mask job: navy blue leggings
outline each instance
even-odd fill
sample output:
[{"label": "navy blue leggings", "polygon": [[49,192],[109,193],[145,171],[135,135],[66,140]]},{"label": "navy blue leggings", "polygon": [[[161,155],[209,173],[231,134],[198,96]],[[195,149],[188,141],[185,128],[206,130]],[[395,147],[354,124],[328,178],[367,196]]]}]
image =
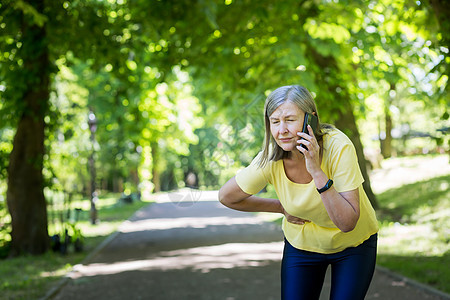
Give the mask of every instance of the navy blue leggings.
[{"label": "navy blue leggings", "polygon": [[310,300],[319,299],[325,276],[328,265],[331,265],[331,289],[330,300],[363,300],[366,294],[373,276],[376,261],[377,243],[377,234],[375,234],[359,246],[348,248],[338,253],[332,254],[323,254],[305,251],[294,248],[286,239],[285,242],[281,272],[282,294],[282,300]]}]

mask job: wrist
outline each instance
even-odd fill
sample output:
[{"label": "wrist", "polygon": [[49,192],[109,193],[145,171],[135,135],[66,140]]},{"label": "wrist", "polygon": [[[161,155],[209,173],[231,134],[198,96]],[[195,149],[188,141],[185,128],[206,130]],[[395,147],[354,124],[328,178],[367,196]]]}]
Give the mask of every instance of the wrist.
[{"label": "wrist", "polygon": [[326,182],[328,179],[327,175],[324,173],[322,169],[320,169],[315,172],[311,173],[311,175],[316,183],[320,185],[323,185],[322,181]]},{"label": "wrist", "polygon": [[330,178],[321,170],[320,173],[315,174],[315,176],[313,176],[313,178],[315,185],[318,190],[323,188],[328,182]]},{"label": "wrist", "polygon": [[322,188],[317,188],[318,193],[321,194],[326,191],[330,189],[333,184],[333,180],[329,179],[326,183]]}]

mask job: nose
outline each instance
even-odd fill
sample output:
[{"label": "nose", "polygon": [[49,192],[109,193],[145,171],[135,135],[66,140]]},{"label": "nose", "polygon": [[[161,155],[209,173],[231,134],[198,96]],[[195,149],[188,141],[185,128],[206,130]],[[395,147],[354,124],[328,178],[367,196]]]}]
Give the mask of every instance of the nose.
[{"label": "nose", "polygon": [[287,126],[285,122],[281,121],[280,123],[279,130],[280,133],[285,133],[289,130],[287,130]]}]

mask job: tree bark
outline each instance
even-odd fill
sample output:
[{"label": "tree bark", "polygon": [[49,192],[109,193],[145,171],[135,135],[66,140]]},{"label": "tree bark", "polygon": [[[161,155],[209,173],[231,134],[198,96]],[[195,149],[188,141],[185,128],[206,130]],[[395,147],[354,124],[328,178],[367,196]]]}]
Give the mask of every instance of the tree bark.
[{"label": "tree bark", "polygon": [[[449,46],[449,42],[450,38],[449,38],[448,34],[450,31],[450,21],[448,17],[450,13],[450,2],[447,0],[429,0],[429,2],[431,6],[438,21],[440,27],[440,31],[442,34],[442,44],[445,46]],[[449,72],[449,70],[447,70],[447,75]]]},{"label": "tree bark", "polygon": [[[384,159],[385,158],[390,158],[392,155],[392,128],[393,128],[390,108],[393,101],[393,95],[392,97],[390,92],[389,94],[387,97],[384,102],[384,106],[385,128],[385,134],[384,139],[381,144],[381,153]],[[391,83],[390,86],[390,91],[395,91],[396,88],[395,83]]]},{"label": "tree bark", "polygon": [[[450,14],[450,1],[446,0],[429,0],[431,6],[438,21],[439,25],[439,30],[442,35],[442,39],[440,42],[440,44],[448,49],[450,48],[450,18],[448,17]],[[448,61],[449,53],[444,54],[446,58],[442,60],[445,68],[444,74],[450,77],[450,64]],[[450,89],[450,84],[447,83],[444,91],[447,95]],[[447,108],[448,106],[448,96],[443,95],[443,99],[447,99]],[[450,150],[447,150],[449,157],[450,162]]]},{"label": "tree bark", "polygon": [[[312,61],[324,71],[316,72],[316,81],[321,88],[329,92],[324,94],[332,95],[333,99],[327,99],[329,105],[334,106],[337,116],[335,123],[336,127],[344,131],[349,136],[355,147],[358,158],[358,162],[364,179],[363,187],[372,205],[375,209],[379,207],[376,197],[371,188],[370,180],[367,169],[367,162],[365,158],[362,144],[353,111],[353,107],[350,101],[350,98],[345,87],[341,87],[336,84],[337,80],[339,77],[341,72],[335,58],[331,56],[326,57],[317,52],[313,46],[309,46],[308,49]],[[338,88],[342,89],[340,93],[336,92]],[[333,80],[329,79],[334,76]]]},{"label": "tree bark", "polygon": [[160,173],[159,166],[159,155],[158,146],[157,142],[152,142],[151,144],[152,164],[152,181],[154,185],[154,192],[156,193],[161,191]]},{"label": "tree bark", "polygon": [[[23,57],[24,76],[27,88],[24,94],[23,103],[23,109],[19,120],[8,167],[8,179],[7,202],[12,221],[12,238],[10,255],[13,256],[25,253],[34,254],[40,254],[46,252],[49,247],[49,241],[47,227],[47,218],[46,201],[43,193],[44,181],[42,172],[43,166],[45,125],[44,118],[48,109],[49,95],[50,66],[46,41],[46,29],[33,24],[24,16],[22,30],[22,44],[27,50]],[[44,1],[33,1],[30,5],[34,6],[38,12],[43,13]]]},{"label": "tree bark", "polygon": [[343,109],[339,113],[338,118],[335,124],[338,128],[348,131],[348,135],[355,147],[358,158],[358,162],[364,179],[363,187],[372,205],[375,209],[379,207],[376,197],[371,188],[370,179],[368,173],[367,166],[367,162],[364,155],[363,146],[361,142],[360,135],[357,127],[356,122],[350,102],[344,101],[341,105],[344,105]]}]

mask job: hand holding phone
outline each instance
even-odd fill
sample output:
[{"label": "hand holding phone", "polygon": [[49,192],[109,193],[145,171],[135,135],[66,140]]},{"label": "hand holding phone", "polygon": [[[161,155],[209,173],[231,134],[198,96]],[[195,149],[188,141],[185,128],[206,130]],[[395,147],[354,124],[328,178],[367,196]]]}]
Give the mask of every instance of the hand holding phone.
[{"label": "hand holding phone", "polygon": [[[318,125],[318,120],[317,116],[314,115],[309,113],[305,113],[305,115],[303,123],[302,132],[308,134],[309,136],[309,133],[307,125],[309,125],[311,126],[314,133],[316,133]],[[299,145],[304,148],[306,150],[308,150],[306,146],[302,144]]]}]

